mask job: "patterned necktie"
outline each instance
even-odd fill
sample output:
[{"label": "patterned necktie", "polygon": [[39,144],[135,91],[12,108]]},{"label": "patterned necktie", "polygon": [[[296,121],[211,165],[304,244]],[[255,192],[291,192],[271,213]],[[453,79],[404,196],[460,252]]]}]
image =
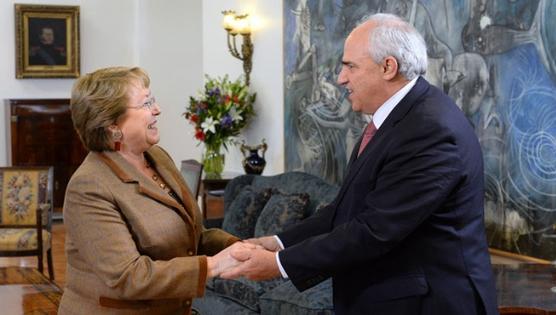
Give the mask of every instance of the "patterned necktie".
[{"label": "patterned necktie", "polygon": [[370,141],[375,134],[377,130],[377,129],[372,121],[370,122],[369,122],[365,129],[362,141],[359,148],[358,157],[360,156],[364,149]]}]

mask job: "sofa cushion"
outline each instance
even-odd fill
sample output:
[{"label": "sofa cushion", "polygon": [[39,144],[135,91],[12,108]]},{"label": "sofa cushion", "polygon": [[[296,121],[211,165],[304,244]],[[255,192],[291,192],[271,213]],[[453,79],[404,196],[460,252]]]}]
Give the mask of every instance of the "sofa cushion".
[{"label": "sofa cushion", "polygon": [[[0,251],[15,251],[36,250],[38,246],[37,230],[33,228],[24,229],[20,228],[0,228]],[[43,229],[42,231],[43,249],[48,250],[51,244],[50,237],[51,239],[51,233]]]},{"label": "sofa cushion", "polygon": [[211,290],[206,290],[203,297],[194,299],[192,306],[196,310],[202,315],[214,315],[218,314],[231,315],[255,315],[260,314],[260,310],[255,311],[245,306],[239,301],[233,297],[217,293]]},{"label": "sofa cushion", "polygon": [[255,237],[259,237],[269,235],[273,235],[281,232],[288,227],[300,221],[306,217],[306,209],[309,202],[309,195],[305,193],[286,194],[277,189],[272,189],[272,195],[262,210],[256,223],[255,230]]},{"label": "sofa cushion", "polygon": [[263,208],[271,196],[270,189],[266,189],[258,190],[251,186],[247,186],[242,189],[231,203],[225,213],[222,225],[222,229],[242,239],[252,238],[254,234],[255,225],[260,214]]},{"label": "sofa cushion", "polygon": [[229,299],[233,300],[245,307],[253,311],[258,312],[260,311],[259,302],[259,295],[256,291],[256,288],[250,286],[242,282],[242,278],[235,280],[230,280],[215,278],[211,282],[212,290],[216,293],[225,296]]},{"label": "sofa cushion", "polygon": [[[249,180],[249,184],[255,187],[269,187],[278,189],[285,193],[307,193],[310,197],[309,205],[307,208],[307,215],[312,214],[319,203],[329,203],[333,201],[339,191],[339,187],[328,183],[316,176],[307,173],[299,172],[287,172],[285,173],[273,176],[254,176],[251,178],[247,178],[244,180]],[[239,178],[235,184],[236,178],[226,188],[228,191],[228,187],[233,188],[234,186],[244,184]],[[233,191],[235,189],[229,189]]]},{"label": "sofa cushion", "polygon": [[333,310],[332,293],[332,284],[330,279],[302,292],[299,292],[290,281],[288,281],[262,295],[259,299],[261,314],[298,314],[319,315],[334,314]]},{"label": "sofa cushion", "polygon": [[217,294],[224,296],[253,311],[258,312],[260,311],[259,302],[259,296],[269,291],[286,281],[280,278],[266,281],[253,281],[245,278],[229,279],[214,278],[207,281],[207,288]]}]

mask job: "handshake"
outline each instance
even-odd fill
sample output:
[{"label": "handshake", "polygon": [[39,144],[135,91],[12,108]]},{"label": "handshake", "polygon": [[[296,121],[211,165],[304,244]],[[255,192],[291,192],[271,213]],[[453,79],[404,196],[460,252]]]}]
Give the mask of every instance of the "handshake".
[{"label": "handshake", "polygon": [[275,237],[271,236],[264,237],[249,239],[241,242],[237,242],[212,257],[207,257],[208,273],[208,277],[219,277],[227,279],[234,279],[242,276],[252,280],[263,280],[275,278],[281,275],[275,255],[281,249]]}]

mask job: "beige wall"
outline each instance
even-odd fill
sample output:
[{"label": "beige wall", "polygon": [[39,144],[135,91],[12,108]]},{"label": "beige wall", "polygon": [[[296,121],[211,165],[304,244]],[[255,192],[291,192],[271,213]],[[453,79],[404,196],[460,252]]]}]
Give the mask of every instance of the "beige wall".
[{"label": "beige wall", "polygon": [[160,145],[167,150],[178,165],[181,160],[192,158],[201,159],[201,149],[193,138],[193,129],[184,119],[182,115],[190,95],[194,95],[202,85],[203,72],[202,67],[202,17],[200,13],[202,8],[202,0],[139,0],[137,26],[140,57],[140,65],[149,71],[152,84],[151,89],[162,109],[162,113],[159,117],[159,127],[161,134]]}]

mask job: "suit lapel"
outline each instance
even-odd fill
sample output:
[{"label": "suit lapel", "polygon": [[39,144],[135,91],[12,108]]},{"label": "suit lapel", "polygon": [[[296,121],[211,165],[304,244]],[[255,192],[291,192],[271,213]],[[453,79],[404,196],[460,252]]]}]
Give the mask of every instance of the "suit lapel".
[{"label": "suit lapel", "polygon": [[[158,148],[154,149],[154,148],[146,152],[147,156],[150,160],[155,168],[163,178],[165,181],[181,200],[185,206],[184,210],[188,217],[193,218],[199,213],[197,202],[187,188],[181,175],[172,170],[167,164],[158,161],[164,161],[163,155],[167,155]],[[173,164],[170,167],[175,168]]]},{"label": "suit lapel", "polygon": [[348,173],[343,182],[339,193],[340,201],[348,187],[356,176],[366,160],[370,159],[373,155],[373,151],[380,147],[379,143],[386,140],[383,135],[388,133],[400,120],[404,118],[412,107],[417,101],[429,88],[429,83],[420,76],[415,85],[405,97],[400,102],[388,116],[371,140],[364,149],[360,156],[358,158],[357,155],[358,149],[361,143],[363,135],[360,138],[357,145],[353,149],[350,160],[348,164]]},{"label": "suit lapel", "polygon": [[359,150],[359,148],[362,142],[363,134],[364,133],[362,133],[358,141],[355,146],[354,146],[349,159],[347,167],[348,173],[348,174],[345,176],[344,181],[346,180],[349,174],[349,170],[351,169],[351,167],[356,160],[357,158],[357,154]]},{"label": "suit lapel", "polygon": [[[143,194],[149,197],[177,210],[183,220],[193,225],[194,225],[193,218],[185,209],[184,207],[162,189],[157,186],[155,182],[147,178],[137,170],[121,156],[117,152],[109,151],[105,151],[98,154],[101,160],[106,163],[117,176],[125,183],[136,183],[138,186],[138,191]],[[173,189],[177,186],[173,178],[167,174],[170,172],[156,163],[156,159],[153,159],[153,165],[169,186]],[[173,190],[177,192],[181,190]]]}]

